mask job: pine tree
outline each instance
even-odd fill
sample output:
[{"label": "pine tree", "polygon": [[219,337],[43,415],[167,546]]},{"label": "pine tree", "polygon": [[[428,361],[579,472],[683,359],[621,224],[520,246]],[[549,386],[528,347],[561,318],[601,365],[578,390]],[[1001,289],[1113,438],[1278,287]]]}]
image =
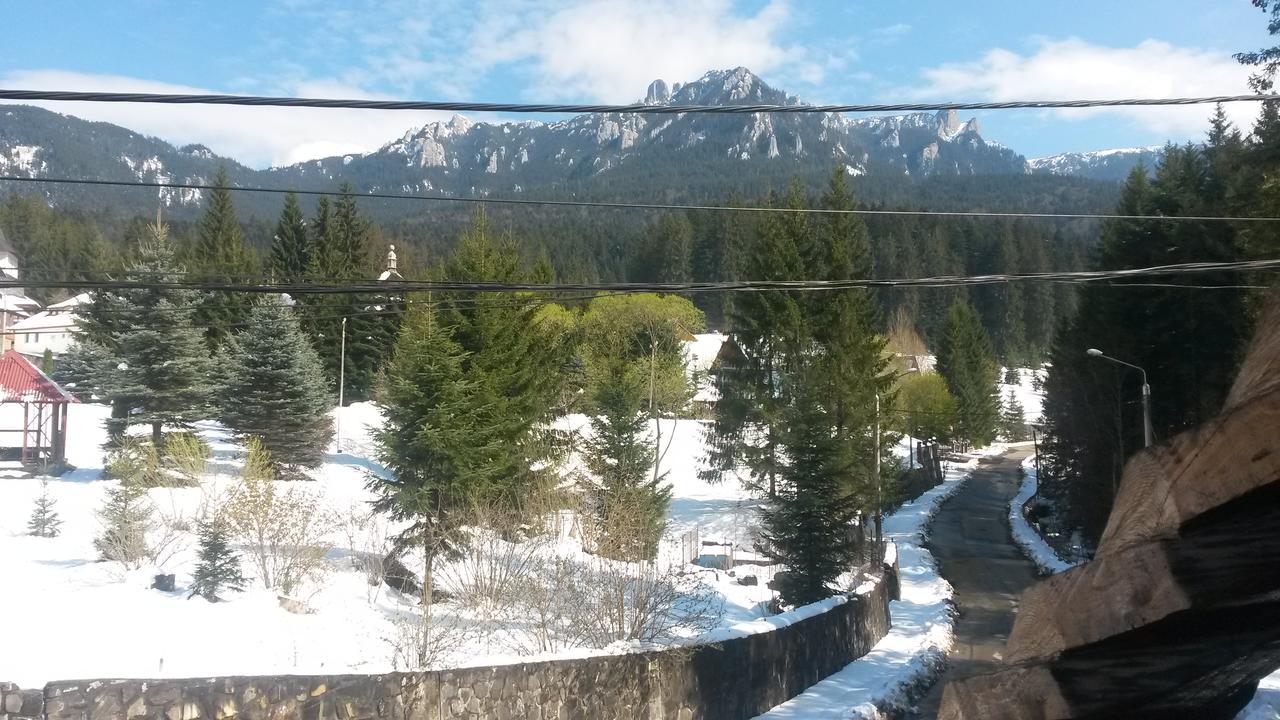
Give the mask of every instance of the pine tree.
[{"label": "pine tree", "polygon": [[271,274],[275,280],[283,282],[300,280],[304,277],[310,264],[312,252],[308,230],[296,193],[288,192],[271,244],[270,264]]},{"label": "pine tree", "polygon": [[627,372],[625,358],[613,358],[607,365],[616,381],[598,386],[593,399],[597,414],[591,421],[593,433],[586,445],[584,460],[589,476],[586,491],[588,513],[595,528],[596,551],[605,557],[634,562],[651,560],[656,557],[658,542],[665,527],[665,514],[671,495],[670,486],[664,483],[665,475],[652,472],[659,452],[647,439],[646,391],[636,374]]},{"label": "pine tree", "polygon": [[465,352],[442,325],[434,309],[416,304],[406,314],[404,328],[384,373],[380,395],[385,424],[375,433],[379,458],[390,474],[371,476],[369,487],[378,497],[373,507],[406,524],[399,535],[400,546],[421,548],[424,557],[422,601],[429,616],[432,599],[433,571],[436,558],[456,545],[467,510],[476,503],[498,500],[508,487],[508,471],[496,400],[464,371]]},{"label": "pine tree", "polygon": [[977,312],[969,302],[961,300],[954,303],[948,313],[942,336],[938,345],[937,364],[938,372],[947,380],[948,386],[957,403],[957,435],[979,446],[988,444],[995,438],[999,417],[999,401],[997,390],[998,369],[991,344]]},{"label": "pine tree", "polygon": [[1024,408],[1018,400],[1015,393],[1011,390],[1002,405],[1001,416],[1001,434],[1007,441],[1016,442],[1027,439],[1027,428]]},{"label": "pine tree", "polygon": [[[192,265],[190,269],[198,279],[210,282],[234,283],[254,274],[256,267],[256,259],[248,247],[235,211],[225,167],[220,167],[209,195],[205,213],[199,225],[199,234],[190,254]],[[221,291],[205,293],[197,311],[195,320],[206,327],[206,337],[212,347],[219,347],[230,333],[230,325],[247,315],[251,300],[246,294]]]},{"label": "pine tree", "polygon": [[210,602],[221,602],[219,594],[225,591],[243,592],[245,580],[241,571],[240,558],[230,547],[229,538],[229,530],[225,523],[215,520],[200,521],[198,529],[199,540],[198,555],[198,564],[193,573],[189,598],[199,595]]},{"label": "pine tree", "polygon": [[810,371],[803,376],[794,407],[789,411],[786,435],[786,453],[790,460],[785,479],[762,509],[762,549],[766,555],[785,567],[786,575],[780,579],[779,590],[784,603],[799,606],[827,598],[832,594],[836,579],[853,565],[857,548],[851,529],[859,505],[847,489],[846,474],[851,471],[837,440],[830,432],[830,423],[820,398],[830,387],[830,381],[821,373]]},{"label": "pine tree", "polygon": [[[158,450],[162,445],[163,426],[187,427],[192,421],[208,418],[212,413],[210,402],[212,392],[210,359],[199,330],[193,326],[197,296],[193,291],[151,287],[114,289],[101,292],[95,299],[93,312],[112,313],[101,329],[117,363],[102,380],[106,398],[113,404],[113,432],[120,433],[126,425],[151,424],[152,440]],[[137,248],[137,259],[124,274],[127,279],[149,283],[173,283],[181,279],[182,268],[175,263],[165,227],[157,224],[150,229],[150,237]]]},{"label": "pine tree", "polygon": [[152,525],[152,507],[144,489],[136,483],[122,481],[107,491],[106,501],[97,513],[103,531],[93,542],[102,560],[117,562],[128,568],[137,568],[148,553],[147,534]]},{"label": "pine tree", "polygon": [[36,498],[33,510],[28,522],[28,534],[32,536],[50,538],[58,536],[62,522],[54,509],[56,502],[49,494],[48,480],[44,478],[41,482],[41,495]]},{"label": "pine tree", "polygon": [[270,302],[256,306],[250,315],[248,327],[229,344],[222,363],[225,375],[220,416],[223,423],[239,435],[257,437],[269,452],[277,474],[282,478],[305,477],[299,469],[318,467],[335,430],[328,412],[332,403],[319,358],[302,331],[292,309],[278,302]]}]

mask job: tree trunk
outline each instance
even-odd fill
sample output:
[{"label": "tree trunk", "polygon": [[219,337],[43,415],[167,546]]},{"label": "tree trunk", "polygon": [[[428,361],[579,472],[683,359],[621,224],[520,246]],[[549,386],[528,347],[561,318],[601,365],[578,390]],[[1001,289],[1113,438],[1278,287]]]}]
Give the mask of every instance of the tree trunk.
[{"label": "tree trunk", "polygon": [[153,446],[158,454],[161,449],[163,440],[162,427],[162,422],[153,422],[152,425],[152,433],[151,431]]},{"label": "tree trunk", "polygon": [[426,670],[429,659],[428,655],[431,639],[431,618],[433,594],[433,575],[434,547],[433,530],[428,530],[424,540],[424,569],[421,598],[423,612],[421,629],[420,644],[418,650],[418,670]]}]

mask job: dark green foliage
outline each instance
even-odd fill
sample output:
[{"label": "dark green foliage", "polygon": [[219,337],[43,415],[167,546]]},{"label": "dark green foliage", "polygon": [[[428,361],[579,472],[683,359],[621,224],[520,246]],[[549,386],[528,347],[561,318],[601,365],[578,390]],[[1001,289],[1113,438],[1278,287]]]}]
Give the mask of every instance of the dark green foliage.
[{"label": "dark green foliage", "polygon": [[58,362],[51,377],[79,400],[86,401],[105,397],[106,391],[102,383],[113,368],[111,355],[100,345],[90,340],[81,338],[64,353]]},{"label": "dark green foliage", "polygon": [[806,377],[794,405],[787,412],[786,446],[790,462],[785,477],[763,509],[762,548],[771,559],[786,566],[786,575],[779,588],[783,602],[793,606],[799,606],[827,598],[834,592],[837,578],[852,567],[857,551],[852,524],[861,503],[848,490],[846,477],[852,470],[835,437],[830,434],[830,422],[823,407],[820,389],[831,387],[828,378]]},{"label": "dark green foliage", "polygon": [[998,369],[990,341],[975,309],[968,301],[958,300],[949,310],[937,350],[937,370],[945,378],[957,405],[956,435],[979,446],[987,445],[995,439],[999,417],[999,400],[996,389]]},{"label": "dark green foliage", "polygon": [[214,519],[201,521],[198,528],[199,543],[198,550],[198,564],[193,573],[188,599],[198,595],[210,602],[221,602],[219,594],[227,591],[242,592],[246,581],[241,571],[240,559],[230,546],[229,530],[225,523]]},{"label": "dark green foliage", "polygon": [[42,356],[40,368],[46,375],[52,376],[55,370],[52,349],[46,348]]},{"label": "dark green foliage", "polygon": [[[193,324],[198,296],[194,291],[159,288],[121,288],[95,291],[91,306],[86,309],[81,342],[95,344],[102,350],[86,349],[86,359],[91,365],[104,355],[112,358],[99,382],[105,396],[113,405],[112,433],[120,434],[127,425],[151,424],[154,445],[162,445],[162,426],[187,427],[193,421],[211,416],[211,362],[200,332]],[[136,258],[125,272],[126,279],[146,282],[171,283],[181,279],[182,268],[175,263],[165,226],[154,226],[136,249]]]},{"label": "dark green foliage", "polygon": [[276,281],[283,282],[294,281],[304,278],[309,267],[312,251],[308,230],[296,193],[289,192],[286,197],[270,248],[270,267],[271,275]]},{"label": "dark green foliage", "polygon": [[[231,283],[241,282],[257,272],[258,261],[248,246],[234,208],[228,177],[225,168],[220,167],[207,199],[205,214],[200,223],[198,238],[188,254],[192,276],[206,282]],[[211,347],[219,347],[231,332],[231,324],[243,320],[253,300],[247,294],[222,291],[213,291],[204,294],[195,316],[197,321],[206,327],[206,335]]]},{"label": "dark green foliage", "polygon": [[300,469],[318,467],[335,430],[328,412],[333,404],[319,358],[301,330],[293,310],[277,302],[268,302],[254,307],[247,327],[230,342],[222,359],[224,377],[220,417],[224,424],[240,435],[257,437],[269,453],[277,475],[286,478],[301,476]]},{"label": "dark green foliage", "polygon": [[[1152,418],[1157,442],[1216,415],[1229,388],[1252,321],[1244,291],[1229,288],[1200,292],[1120,283],[1082,288],[1078,316],[1058,333],[1045,386],[1046,468],[1042,491],[1055,502],[1068,531],[1080,528],[1088,544],[1095,542],[1103,529],[1125,461],[1143,445],[1140,373],[1084,354],[1089,347],[1146,369],[1152,389]],[[1252,157],[1261,150],[1256,137],[1247,147],[1217,113],[1207,147],[1168,147],[1153,179],[1140,167],[1130,176],[1116,212],[1127,214],[1196,215],[1250,214],[1256,195],[1239,193],[1241,179],[1251,177]],[[1200,261],[1234,261],[1246,256],[1233,225],[1225,223],[1138,221],[1118,220],[1107,223],[1094,263],[1099,268],[1128,268]],[[1208,275],[1180,278],[1181,284],[1234,285],[1238,277]]]},{"label": "dark green foliage", "polygon": [[586,509],[594,527],[595,551],[606,557],[633,562],[653,560],[665,525],[665,513],[671,497],[671,487],[664,483],[666,473],[658,474],[654,465],[659,454],[647,437],[650,421],[647,412],[647,394],[643,381],[627,371],[625,359],[615,358],[609,363],[614,381],[598,385],[592,399],[596,414],[591,420],[592,434],[585,447],[584,460],[589,477],[586,482]]},{"label": "dark green foliage", "polygon": [[[20,263],[19,279],[45,281],[58,279],[91,280],[115,265],[114,251],[103,238],[101,225],[83,216],[52,208],[44,196],[23,196],[14,194],[0,201],[0,234],[11,243]],[[60,288],[29,288],[28,293],[32,298],[47,304],[65,299],[72,293]]]},{"label": "dark green foliage", "polygon": [[48,491],[48,479],[41,481],[41,493],[36,499],[28,524],[28,535],[39,537],[51,538],[59,535],[62,522],[54,508],[56,503]]},{"label": "dark green foliage", "polygon": [[128,567],[138,567],[147,554],[148,550],[146,534],[152,527],[152,508],[145,489],[136,483],[122,481],[107,490],[105,504],[96,512],[103,529],[93,543],[102,560],[117,562]]}]

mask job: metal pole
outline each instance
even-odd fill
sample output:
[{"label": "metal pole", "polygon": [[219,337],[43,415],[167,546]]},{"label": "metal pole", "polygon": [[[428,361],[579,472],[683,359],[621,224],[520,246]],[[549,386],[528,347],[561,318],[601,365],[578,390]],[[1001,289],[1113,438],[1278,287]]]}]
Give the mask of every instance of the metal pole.
[{"label": "metal pole", "polygon": [[1151,395],[1150,387],[1147,381],[1145,370],[1141,373],[1143,378],[1142,391],[1143,424],[1144,436],[1144,447],[1151,447],[1153,444],[1153,429],[1151,417],[1151,409],[1150,405]]},{"label": "metal pole", "polygon": [[1033,505],[1038,496],[1040,481],[1041,483],[1041,468],[1039,454],[1037,433],[1036,432],[1036,426],[1032,424],[1031,429],[1033,435],[1034,457],[1034,462],[1037,474],[1036,481],[1036,488],[1031,499]]},{"label": "metal pole", "polygon": [[341,453],[341,425],[340,423],[341,411],[344,401],[345,377],[345,338],[347,322],[347,318],[343,316],[341,324],[340,357],[340,368],[338,394],[338,407],[339,411],[335,416],[335,429],[336,449]]},{"label": "metal pole", "polygon": [[880,398],[878,390],[875,394],[874,443],[874,469],[877,489],[875,518],[876,530],[876,542],[877,548],[881,548],[883,540],[882,535],[882,512],[883,508],[880,449],[881,443],[880,418]]}]

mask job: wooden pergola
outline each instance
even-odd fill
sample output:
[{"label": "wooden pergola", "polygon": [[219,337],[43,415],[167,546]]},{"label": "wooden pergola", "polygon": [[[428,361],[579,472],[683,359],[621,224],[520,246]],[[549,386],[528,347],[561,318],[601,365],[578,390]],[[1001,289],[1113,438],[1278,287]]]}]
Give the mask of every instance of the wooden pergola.
[{"label": "wooden pergola", "polygon": [[21,428],[0,428],[1,433],[21,433],[21,444],[18,458],[24,467],[43,471],[65,465],[67,425],[67,406],[78,401],[16,350],[9,350],[0,355],[0,405],[22,404],[23,410]]}]

